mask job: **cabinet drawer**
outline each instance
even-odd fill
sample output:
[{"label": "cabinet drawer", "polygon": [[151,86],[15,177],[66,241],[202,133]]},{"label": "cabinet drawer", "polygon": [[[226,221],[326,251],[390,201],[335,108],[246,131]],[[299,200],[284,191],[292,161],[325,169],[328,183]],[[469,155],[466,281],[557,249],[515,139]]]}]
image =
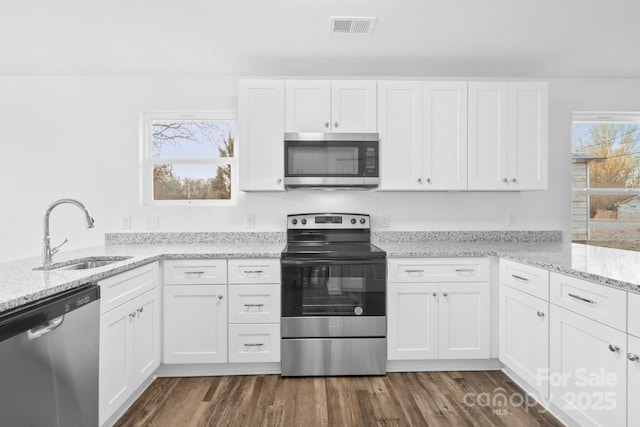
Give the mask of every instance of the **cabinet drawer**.
[{"label": "cabinet drawer", "polygon": [[230,259],[228,262],[228,277],[229,283],[238,284],[269,283],[280,283],[280,259]]},{"label": "cabinet drawer", "polygon": [[540,268],[527,265],[507,260],[500,260],[500,282],[506,285],[547,301],[549,298],[549,271]]},{"label": "cabinet drawer", "polygon": [[164,284],[227,284],[227,259],[199,259],[197,260],[169,260],[163,262]]},{"label": "cabinet drawer", "polygon": [[393,258],[388,260],[388,274],[389,282],[426,282],[489,281],[489,260],[486,258]]},{"label": "cabinet drawer", "polygon": [[98,282],[101,296],[100,301],[100,313],[103,314],[122,304],[127,302],[158,285],[158,263],[156,262],[107,278]]},{"label": "cabinet drawer", "polygon": [[229,326],[229,363],[240,362],[280,362],[280,324],[234,324]]},{"label": "cabinet drawer", "polygon": [[626,312],[627,302],[627,292],[573,277],[551,272],[550,277],[550,302],[557,305],[622,331],[626,331],[627,316]]},{"label": "cabinet drawer", "polygon": [[628,292],[628,328],[627,332],[637,337],[640,337],[640,295],[632,292]]},{"label": "cabinet drawer", "polygon": [[266,285],[233,285],[229,286],[229,323],[279,323],[281,314],[280,309],[280,284],[268,284]]}]

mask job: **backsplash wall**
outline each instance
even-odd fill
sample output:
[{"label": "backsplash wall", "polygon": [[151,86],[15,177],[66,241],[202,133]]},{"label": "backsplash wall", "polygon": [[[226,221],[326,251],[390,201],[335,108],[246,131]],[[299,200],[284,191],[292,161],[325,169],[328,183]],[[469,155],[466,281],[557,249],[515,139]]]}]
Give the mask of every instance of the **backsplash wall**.
[{"label": "backsplash wall", "polygon": [[[640,111],[640,80],[550,79],[550,98],[549,191],[511,193],[485,192],[398,193],[373,191],[295,191],[279,193],[239,193],[236,205],[221,207],[142,207],[139,202],[139,114],[146,111],[197,110],[224,110],[237,108],[237,77],[196,76],[0,76],[0,119],[3,125],[0,141],[3,151],[0,161],[3,207],[0,211],[0,261],[36,256],[41,252],[42,214],[48,203],[61,198],[75,198],[85,203],[96,219],[96,229],[86,229],[80,211],[74,206],[58,206],[51,215],[51,238],[54,246],[68,236],[69,242],[63,250],[102,244],[105,233],[131,231],[284,231],[286,214],[315,211],[362,212],[372,214],[374,230],[561,230],[567,236],[570,226],[570,207],[571,115],[574,110],[601,110]],[[150,230],[143,227],[146,215],[159,216],[159,228]],[[255,229],[246,229],[244,219],[247,214],[255,215]],[[123,216],[131,216],[131,230],[122,230]],[[515,226],[507,226],[507,211],[515,214]],[[382,227],[382,214],[389,217],[389,226]]]}]

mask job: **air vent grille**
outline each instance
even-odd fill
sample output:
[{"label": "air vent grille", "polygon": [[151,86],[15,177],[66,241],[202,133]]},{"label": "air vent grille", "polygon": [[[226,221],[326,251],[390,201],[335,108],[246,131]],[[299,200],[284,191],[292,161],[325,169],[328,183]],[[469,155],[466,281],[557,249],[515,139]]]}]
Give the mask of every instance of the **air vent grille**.
[{"label": "air vent grille", "polygon": [[330,17],[330,33],[335,34],[369,34],[372,32],[376,19],[375,17]]}]

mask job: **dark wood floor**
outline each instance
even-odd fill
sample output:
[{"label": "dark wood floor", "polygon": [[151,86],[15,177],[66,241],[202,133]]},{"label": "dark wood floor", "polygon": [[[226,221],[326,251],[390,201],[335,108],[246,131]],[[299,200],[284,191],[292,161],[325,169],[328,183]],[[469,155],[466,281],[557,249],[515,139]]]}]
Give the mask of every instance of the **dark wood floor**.
[{"label": "dark wood floor", "polygon": [[500,371],[485,372],[442,372],[390,373],[383,377],[347,377],[283,378],[276,375],[175,378],[158,378],[123,416],[116,425],[121,426],[348,426],[559,426],[563,425],[538,405]]}]

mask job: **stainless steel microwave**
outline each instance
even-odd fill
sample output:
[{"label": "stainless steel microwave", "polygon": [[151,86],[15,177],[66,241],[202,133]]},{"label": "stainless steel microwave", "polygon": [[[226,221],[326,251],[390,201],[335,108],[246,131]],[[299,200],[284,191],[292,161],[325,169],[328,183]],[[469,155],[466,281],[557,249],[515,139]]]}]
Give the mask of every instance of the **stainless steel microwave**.
[{"label": "stainless steel microwave", "polygon": [[285,188],[341,188],[364,189],[377,187],[379,183],[379,137],[377,133],[285,133],[284,140],[284,162],[285,166],[284,181]]}]

